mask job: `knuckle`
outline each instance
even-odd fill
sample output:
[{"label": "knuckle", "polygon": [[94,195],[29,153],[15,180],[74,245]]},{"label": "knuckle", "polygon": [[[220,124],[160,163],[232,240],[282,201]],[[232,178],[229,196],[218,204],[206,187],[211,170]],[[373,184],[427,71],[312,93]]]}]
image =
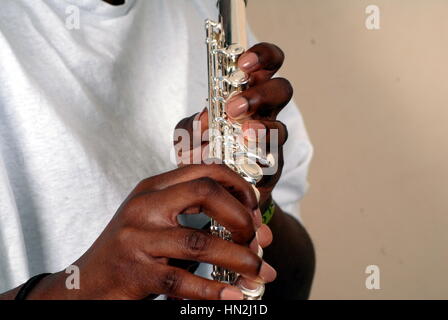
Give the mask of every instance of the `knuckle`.
[{"label": "knuckle", "polygon": [[153,217],[148,213],[155,213],[159,214],[163,210],[157,210],[159,203],[157,197],[156,192],[143,192],[134,196],[127,200],[125,206],[120,212],[120,221],[123,227],[129,227],[139,229],[146,223],[153,220],[148,220],[148,218]]},{"label": "knuckle", "polygon": [[209,248],[211,244],[212,238],[203,232],[198,230],[196,230],[186,234],[184,238],[184,247],[187,251],[188,255],[194,258],[197,258],[202,255]]},{"label": "knuckle", "polygon": [[191,141],[191,134],[193,130],[193,123],[195,115],[191,117],[185,118],[180,121],[176,126],[174,130],[172,140],[173,138],[173,144],[176,145],[180,143],[186,144],[190,145]]},{"label": "knuckle", "polygon": [[268,47],[272,44],[271,43],[265,42],[260,42],[258,45],[258,46],[263,47]]},{"label": "knuckle", "polygon": [[114,239],[111,244],[114,249],[113,256],[114,258],[110,260],[111,268],[117,271],[117,274],[128,274],[130,265],[134,268],[142,263],[142,257],[133,237],[134,233],[131,228],[123,228],[117,232]]},{"label": "knuckle", "polygon": [[126,206],[124,212],[125,216],[133,215],[143,209],[143,208],[145,204],[144,198],[141,194],[137,194],[129,199],[126,204]]},{"label": "knuckle", "polygon": [[252,219],[249,213],[245,212],[242,214],[238,215],[239,217],[238,221],[234,221],[236,222],[232,228],[233,241],[243,244],[248,244],[254,239],[255,235],[255,231]]},{"label": "knuckle", "polygon": [[219,191],[219,185],[216,181],[211,178],[207,177],[203,177],[196,180],[194,188],[195,188],[196,192],[199,196],[203,198],[207,198],[215,196]]},{"label": "knuckle", "polygon": [[264,55],[262,55],[262,59],[265,64],[266,64],[266,68],[269,70],[273,70],[277,69],[281,67],[284,61],[285,57],[283,50],[276,45],[271,43],[263,42],[262,42],[259,47],[264,53]]},{"label": "knuckle", "polygon": [[240,224],[243,229],[246,230],[247,234],[248,232],[252,238],[255,237],[255,231],[253,223],[252,212],[251,212],[246,208],[244,208],[239,216],[241,221]]},{"label": "knuckle", "polygon": [[159,282],[160,291],[167,294],[176,294],[181,286],[182,282],[182,278],[179,272],[180,271],[178,271],[174,269],[170,269],[161,276]]},{"label": "knuckle", "polygon": [[192,115],[194,116],[184,118],[178,122],[178,123],[175,128],[176,129],[187,129],[189,126],[189,122],[191,122],[191,119],[195,117],[197,115]]},{"label": "knuckle", "polygon": [[291,99],[294,93],[294,90],[292,85],[289,80],[288,80],[284,78],[277,78],[275,79],[274,79],[278,84],[281,89],[283,94],[288,101]]},{"label": "knuckle", "polygon": [[145,184],[145,181],[148,179],[144,179],[140,181],[139,181],[136,186],[135,186],[133,190],[134,190],[134,192],[143,188]]},{"label": "knuckle", "polygon": [[212,298],[213,299],[218,299],[219,295],[220,294],[215,291],[208,283],[204,281],[204,282],[198,285],[197,289],[197,293],[199,297],[202,297],[202,299],[208,299]]},{"label": "knuckle", "polygon": [[136,197],[146,193],[150,193],[158,189],[158,185],[160,182],[160,178],[159,180],[160,175],[156,176],[154,176],[145,178],[138,182],[134,189],[133,190],[130,195],[130,197]]},{"label": "knuckle", "polygon": [[130,245],[131,238],[133,233],[128,229],[130,228],[121,228],[117,233],[116,240],[117,244],[117,248],[126,250],[130,247],[133,248]]},{"label": "knuckle", "polygon": [[279,48],[276,44],[269,42],[262,42],[257,45],[261,48],[263,48],[268,51],[272,54],[280,55],[284,55],[284,54],[281,48]]},{"label": "knuckle", "polygon": [[279,126],[279,131],[282,132],[283,140],[279,142],[282,144],[283,144],[288,140],[289,134],[288,127],[283,122],[279,121],[277,121]]},{"label": "knuckle", "polygon": [[248,271],[248,274],[255,276],[257,276],[261,268],[262,263],[262,259],[255,254],[255,253],[250,250],[247,250],[247,253],[241,258],[241,262],[242,264],[244,269]]},{"label": "knuckle", "polygon": [[134,196],[127,200],[122,210],[120,210],[120,215],[119,215],[121,223],[124,225],[122,226],[128,226],[133,224],[133,221],[140,211],[142,207],[142,202],[140,197],[138,196]]},{"label": "knuckle", "polygon": [[274,52],[275,50],[275,54],[279,57],[278,58],[281,62],[281,63],[283,62],[285,58],[285,54],[283,50],[281,48],[274,44],[271,44],[271,47],[272,45]]},{"label": "knuckle", "polygon": [[250,101],[251,104],[253,104],[257,105],[262,104],[263,101],[268,100],[272,95],[273,91],[269,83],[264,86],[263,85],[254,87],[254,96]]},{"label": "knuckle", "polygon": [[140,182],[139,181],[136,187],[136,189],[145,187],[151,180],[150,176],[149,178],[142,179]]},{"label": "knuckle", "polygon": [[243,190],[244,198],[247,199],[247,200],[251,210],[257,207],[258,206],[258,202],[257,197],[253,188],[249,183],[245,183],[244,186]]},{"label": "knuckle", "polygon": [[216,172],[226,174],[230,171],[232,171],[231,169],[226,166],[219,163],[214,163],[206,165],[204,167],[206,170],[205,174],[211,174],[214,172]]},{"label": "knuckle", "polygon": [[137,184],[134,188],[131,194],[131,196],[139,193],[148,188],[148,187],[151,183],[151,178],[145,178],[137,183]]}]

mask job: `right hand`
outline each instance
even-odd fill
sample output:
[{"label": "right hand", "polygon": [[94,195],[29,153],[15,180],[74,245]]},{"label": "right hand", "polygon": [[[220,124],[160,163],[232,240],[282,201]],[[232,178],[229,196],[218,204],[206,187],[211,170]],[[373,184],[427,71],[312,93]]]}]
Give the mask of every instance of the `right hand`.
[{"label": "right hand", "polygon": [[[151,295],[163,294],[188,299],[241,299],[242,295],[240,290],[230,285],[202,278],[182,269],[169,265],[169,258],[199,261],[219,265],[232,270],[253,281],[262,282],[272,282],[276,276],[276,271],[254,253],[254,248],[258,248],[256,230],[261,226],[257,199],[251,186],[226,166],[216,165],[191,165],[141,181],[124,202],[103,232],[88,251],[73,264],[80,268],[80,290],[69,290],[65,288],[65,280],[68,275],[63,272],[56,273],[44,279],[30,294],[29,299],[143,299]],[[217,220],[232,233],[233,243],[215,237],[204,231],[182,227],[177,220],[177,215],[184,213],[192,214],[202,212]],[[265,226],[259,229],[265,233],[261,238],[265,239],[269,229]],[[264,247],[271,240],[259,240]]]}]

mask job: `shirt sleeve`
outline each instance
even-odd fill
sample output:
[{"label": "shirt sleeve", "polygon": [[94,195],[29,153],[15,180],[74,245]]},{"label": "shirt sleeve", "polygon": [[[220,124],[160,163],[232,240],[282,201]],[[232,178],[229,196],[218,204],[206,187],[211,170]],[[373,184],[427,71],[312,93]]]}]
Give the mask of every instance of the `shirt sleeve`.
[{"label": "shirt sleeve", "polygon": [[287,126],[289,135],[288,140],[284,146],[284,166],[282,175],[273,192],[273,198],[283,210],[300,220],[299,202],[303,197],[308,189],[308,172],[313,153],[313,148],[309,139],[303,120],[302,116],[298,108],[294,102],[290,102],[280,114],[278,120],[282,122]]},{"label": "shirt sleeve", "polygon": [[[292,100],[282,111],[279,115],[278,120],[284,123],[288,129],[288,141],[285,143],[283,151],[284,155],[284,165],[282,175],[273,192],[273,198],[283,210],[298,220],[301,221],[299,203],[308,189],[308,172],[313,153],[313,148],[306,130],[303,119],[298,107]],[[259,43],[249,27],[248,35],[250,47],[255,44]]]}]

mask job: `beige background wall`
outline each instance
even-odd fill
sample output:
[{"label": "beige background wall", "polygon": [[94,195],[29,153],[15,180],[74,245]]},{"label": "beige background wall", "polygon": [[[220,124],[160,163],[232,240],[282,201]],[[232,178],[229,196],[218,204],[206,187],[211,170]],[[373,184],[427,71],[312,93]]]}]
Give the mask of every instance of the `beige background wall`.
[{"label": "beige background wall", "polygon": [[[249,20],[259,39],[276,43],[286,51],[287,59],[282,75],[290,79],[295,87],[295,100],[299,104],[315,147],[315,156],[310,175],[311,189],[302,205],[302,213],[305,223],[314,240],[317,252],[317,270],[312,299],[437,299],[448,298],[448,231],[448,0],[251,0],[249,4]],[[368,31],[363,24],[366,18],[365,9],[370,4],[379,5],[381,12],[381,30]],[[364,269],[371,264],[379,265],[381,272],[381,290],[366,290]]]}]

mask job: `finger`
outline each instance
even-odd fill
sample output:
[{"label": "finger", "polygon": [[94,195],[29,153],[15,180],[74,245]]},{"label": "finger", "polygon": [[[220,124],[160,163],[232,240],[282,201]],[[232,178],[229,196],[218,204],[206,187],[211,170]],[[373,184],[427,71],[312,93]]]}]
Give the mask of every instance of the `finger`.
[{"label": "finger", "polygon": [[273,44],[267,43],[260,43],[247,50],[238,60],[238,65],[243,72],[249,73],[253,73],[257,71],[264,70],[268,72],[273,74],[279,70],[282,65],[284,61],[285,56],[283,52],[280,48]]},{"label": "finger", "polygon": [[257,233],[258,235],[258,239],[259,245],[263,248],[265,248],[271,244],[273,240],[273,235],[271,229],[265,224],[264,224],[258,229]]},{"label": "finger", "polygon": [[286,125],[279,121],[263,120],[249,120],[243,122],[242,126],[243,136],[247,141],[255,141],[265,143],[268,145],[272,143],[276,144],[280,146],[284,145],[288,138],[288,131]]},{"label": "finger", "polygon": [[[271,244],[273,239],[273,235],[271,229],[267,225],[263,224],[257,231],[257,236],[251,244],[250,247],[253,252],[256,252],[259,257],[262,257],[263,252],[261,248],[265,248]],[[248,289],[253,290],[257,289],[260,285],[260,281],[256,281],[247,277],[246,278],[244,275],[239,278],[237,282],[240,286]],[[275,278],[277,274],[270,275]]]},{"label": "finger", "polygon": [[210,161],[209,150],[209,142],[205,142],[198,146],[190,150],[189,147],[185,147],[177,145],[174,146],[176,153],[177,151],[177,156],[176,160],[177,160],[178,167],[181,167],[193,164],[206,164],[209,159]]},{"label": "finger", "polygon": [[179,227],[177,228],[168,228],[153,232],[152,242],[144,241],[148,238],[143,234],[139,234],[140,243],[144,243],[145,251],[151,256],[161,256],[171,258],[202,262],[220,266],[244,275],[249,278],[261,282],[272,282],[275,278],[275,273],[272,267],[265,262],[255,253],[247,247],[236,244],[211,235],[205,231]]},{"label": "finger", "polygon": [[257,197],[251,185],[243,179],[236,173],[225,165],[211,164],[209,165],[190,165],[141,181],[131,194],[134,196],[140,193],[144,193],[163,189],[173,185],[181,183],[206,177],[213,179],[225,188],[244,205],[248,208],[252,210],[258,209],[258,202]]},{"label": "finger", "polygon": [[192,274],[185,270],[160,264],[156,264],[148,271],[151,273],[151,277],[149,277],[146,285],[149,292],[159,294],[165,294],[170,296],[193,300],[243,300],[243,295],[239,289],[224,283],[219,282],[202,278]]},{"label": "finger", "polygon": [[275,76],[275,73],[267,70],[261,70],[250,74],[249,76],[249,80],[248,84],[250,88],[251,87],[258,85],[271,79]]},{"label": "finger", "polygon": [[259,288],[261,284],[260,283],[244,277],[245,276],[240,276],[237,281],[236,283],[239,288],[243,288],[251,290],[255,290]]},{"label": "finger", "polygon": [[254,213],[255,215],[255,226],[257,230],[260,228],[263,222],[262,221],[262,215],[260,210],[258,207],[257,211],[256,209]]},{"label": "finger", "polygon": [[[201,112],[186,118],[182,119],[176,126],[173,138],[174,145],[182,143],[184,149],[192,149],[197,147],[202,144],[207,142],[207,140],[201,139],[208,128],[208,112],[206,108]],[[186,138],[187,141],[182,140]]]},{"label": "finger", "polygon": [[241,121],[250,117],[264,119],[269,119],[274,120],[278,114],[290,101],[293,95],[293,89],[289,81],[283,78],[275,78],[256,86],[250,88],[230,99],[226,105],[226,111],[228,116],[232,119]]},{"label": "finger", "polygon": [[[250,209],[233,196],[220,184],[216,181],[208,177],[204,177],[190,181],[183,182],[170,186],[162,190],[156,192],[144,193],[132,199],[129,205],[135,209],[129,212],[134,218],[129,220],[131,225],[142,228],[149,228],[154,225],[163,226],[178,226],[177,216],[182,212],[187,211],[191,208],[198,208],[207,215],[217,221],[229,230],[232,234],[232,238],[236,243],[249,244],[255,236],[255,217],[254,210]],[[149,212],[157,212],[157,214],[147,214],[148,208],[152,209]]]},{"label": "finger", "polygon": [[270,229],[267,225],[263,224],[257,231],[256,233],[256,237],[251,243],[249,247],[250,249],[260,257],[262,257],[262,252],[260,252],[260,247],[261,249],[265,248],[271,244],[273,239],[273,235],[271,230]]}]

